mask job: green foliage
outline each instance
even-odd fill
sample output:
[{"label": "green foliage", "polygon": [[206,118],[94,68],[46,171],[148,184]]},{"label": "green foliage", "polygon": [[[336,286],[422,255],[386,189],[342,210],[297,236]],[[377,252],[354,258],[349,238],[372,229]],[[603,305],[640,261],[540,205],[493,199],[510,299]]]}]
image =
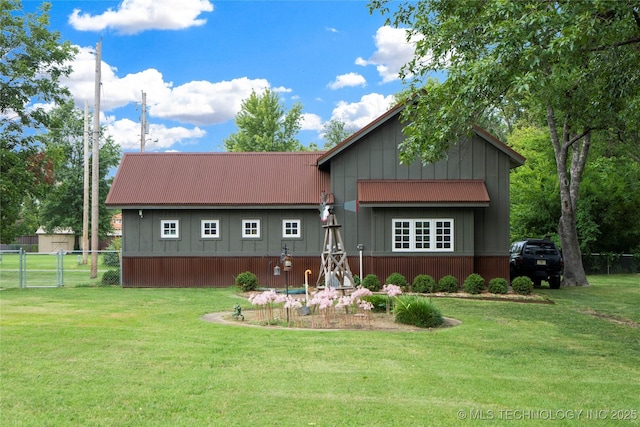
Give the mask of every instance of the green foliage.
[{"label": "green foliage", "polygon": [[104,272],[102,278],[101,283],[103,286],[107,286],[120,285],[120,274],[119,270],[106,270],[108,271]]},{"label": "green foliage", "polygon": [[377,276],[378,275],[373,274],[369,274],[367,275],[366,275],[362,282],[363,287],[368,289],[373,292],[377,292],[381,289],[381,285],[380,281]]},{"label": "green foliage", "polygon": [[[632,252],[640,240],[640,210],[633,208],[640,205],[640,164],[629,157],[616,154],[611,143],[599,136],[590,151],[591,162],[586,165],[580,187],[580,197],[577,207],[577,228],[582,253]],[[533,126],[519,126],[510,137],[510,145],[527,159],[525,165],[512,170],[510,191],[511,203],[511,237],[513,241],[531,237],[551,236],[556,244],[560,243],[557,234],[558,219],[561,214],[558,180],[553,149],[549,144],[549,132]]]},{"label": "green foliage", "polygon": [[431,303],[426,298],[418,296],[402,295],[396,298],[394,312],[396,322],[406,324],[412,325],[424,328],[430,328],[439,326],[443,324],[444,320],[440,310]]},{"label": "green foliage", "polygon": [[322,132],[324,136],[325,142],[323,149],[327,151],[344,140],[354,133],[358,129],[351,127],[347,126],[342,120],[333,119],[324,123],[323,127]]},{"label": "green foliage", "polygon": [[103,264],[108,266],[115,267],[119,268],[120,266],[119,242],[119,238],[115,238],[108,246],[107,250],[112,251],[119,251],[117,252],[105,252],[103,255]]},{"label": "green foliage", "polygon": [[372,295],[361,297],[362,300],[370,302],[373,306],[372,311],[375,312],[386,312],[387,302],[388,304],[388,297],[385,295],[376,294]]},{"label": "green foliage", "polygon": [[242,102],[241,109],[234,120],[239,131],[223,141],[228,152],[278,152],[301,151],[304,146],[295,138],[301,127],[301,120],[302,104],[296,103],[289,112],[285,112],[285,107],[281,104],[277,93],[268,89],[260,95],[253,91],[249,97]]},{"label": "green foliage", "polygon": [[437,288],[438,292],[442,292],[453,293],[458,292],[459,288],[459,283],[456,277],[452,275],[446,275],[441,278],[438,282]]},{"label": "green foliage", "polygon": [[512,241],[541,236],[549,236],[557,233],[558,221],[561,212],[559,194],[559,188],[553,148],[549,143],[549,131],[533,126],[523,126],[518,127],[511,135],[509,141],[511,147],[524,156],[527,160],[523,166],[513,169],[510,174],[510,187],[511,209],[510,221]]},{"label": "green foliage", "polygon": [[[463,2],[421,0],[414,2],[401,2],[392,13],[387,0],[370,0],[369,8],[390,15],[389,22],[397,28],[408,28],[406,39],[415,42],[414,57],[401,69],[401,78],[408,86],[403,97],[406,102],[402,117],[407,124],[403,129],[406,139],[399,145],[401,162],[408,164],[415,160],[432,163],[444,158],[453,145],[474,131],[473,123],[482,123],[494,112],[511,107],[513,111],[524,111],[533,123],[544,123],[548,128],[556,162],[561,207],[565,210],[558,221],[565,259],[564,281],[570,285],[584,285],[587,281],[581,261],[575,208],[579,201],[579,187],[592,143],[605,135],[612,145],[621,145],[618,141],[637,137],[640,131],[640,79],[632,78],[640,67],[640,54],[638,36],[638,8],[621,1],[583,2],[573,1],[553,5],[539,0]],[[429,79],[435,72],[444,72],[447,78],[441,83]]]},{"label": "green foliage", "polygon": [[432,293],[436,290],[436,283],[432,276],[424,274],[420,274],[422,275],[417,275],[414,279],[412,286],[412,292],[423,293],[427,292]]},{"label": "green foliage", "polygon": [[512,281],[511,285],[514,292],[521,295],[528,295],[532,293],[533,287],[533,281],[529,277],[525,276],[521,276],[516,278]]},{"label": "green foliage", "polygon": [[400,286],[403,292],[408,290],[408,283],[404,275],[403,275],[399,273],[395,272],[390,274],[387,278],[385,282],[385,284],[391,284],[395,285]]},{"label": "green foliage", "polygon": [[477,273],[473,273],[468,276],[465,280],[463,284],[464,291],[470,294],[478,294],[482,292],[485,288],[485,281],[483,277]]},{"label": "green foliage", "polygon": [[356,287],[360,286],[362,281],[358,275],[353,275],[354,283]]},{"label": "green foliage", "polygon": [[51,3],[42,3],[37,13],[25,13],[19,1],[3,0],[0,9],[0,20],[2,28],[0,39],[0,131],[0,219],[0,242],[10,244],[21,231],[19,227],[22,221],[20,207],[25,197],[44,193],[46,185],[51,177],[47,159],[42,150],[36,143],[35,138],[48,124],[47,104],[60,104],[69,94],[68,88],[60,84],[60,80],[71,73],[71,62],[77,50],[70,43],[61,41],[59,32],[48,31]]},{"label": "green foliage", "polygon": [[257,288],[258,284],[257,276],[253,273],[248,271],[241,273],[236,277],[235,281],[235,285],[239,287],[244,292],[252,291]]},{"label": "green foliage", "polygon": [[[83,210],[84,187],[83,130],[83,113],[74,106],[73,102],[68,102],[53,110],[50,114],[51,130],[38,136],[38,140],[47,147],[47,152],[53,162],[53,172],[56,183],[51,187],[42,203],[40,214],[41,223],[48,232],[58,227],[72,229],[77,236],[82,234],[82,215],[77,213]],[[119,164],[121,155],[120,148],[110,136],[100,143],[99,162],[99,219],[98,232],[101,237],[107,236],[112,230],[111,220],[112,214],[104,204],[109,190],[112,178],[108,178],[110,170]]]},{"label": "green foliage", "polygon": [[489,281],[488,291],[493,294],[506,294],[508,291],[508,283],[506,279],[502,278],[494,278]]}]

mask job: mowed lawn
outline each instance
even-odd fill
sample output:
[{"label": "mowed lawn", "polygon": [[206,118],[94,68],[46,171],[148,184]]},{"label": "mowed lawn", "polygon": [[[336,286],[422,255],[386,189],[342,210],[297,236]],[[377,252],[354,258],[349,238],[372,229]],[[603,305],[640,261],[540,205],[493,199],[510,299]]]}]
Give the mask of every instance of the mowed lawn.
[{"label": "mowed lawn", "polygon": [[590,276],[591,288],[534,291],[552,299],[555,304],[480,301],[448,298],[432,299],[445,316],[461,320],[460,326],[432,331],[408,332],[295,330],[272,327],[246,327],[203,322],[204,313],[231,312],[236,302],[249,310],[250,304],[232,289],[133,289],[88,287],[40,289],[7,289],[0,292],[0,426],[374,426],[523,425],[640,425],[640,276]]}]

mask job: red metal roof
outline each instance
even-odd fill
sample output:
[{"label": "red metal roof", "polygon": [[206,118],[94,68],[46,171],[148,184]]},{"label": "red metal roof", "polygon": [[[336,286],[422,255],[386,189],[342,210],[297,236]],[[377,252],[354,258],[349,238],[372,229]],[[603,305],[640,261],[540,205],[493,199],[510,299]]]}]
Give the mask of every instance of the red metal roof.
[{"label": "red metal roof", "polygon": [[330,175],[317,169],[317,160],[323,152],[302,152],[284,153],[262,152],[258,153],[125,153],[106,200],[107,205],[116,207],[135,206],[218,206],[319,205],[321,191],[330,192]]},{"label": "red metal roof", "polygon": [[388,203],[469,203],[488,204],[490,200],[484,181],[480,180],[358,180],[358,203],[363,204]]}]

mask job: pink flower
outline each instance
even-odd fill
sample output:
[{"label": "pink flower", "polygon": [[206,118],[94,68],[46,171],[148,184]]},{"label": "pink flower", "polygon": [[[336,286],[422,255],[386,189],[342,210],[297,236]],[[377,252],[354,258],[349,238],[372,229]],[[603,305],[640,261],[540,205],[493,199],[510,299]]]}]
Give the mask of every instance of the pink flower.
[{"label": "pink flower", "polygon": [[374,295],[373,294],[369,289],[368,289],[361,286],[358,286],[356,290],[350,294],[353,300],[355,300],[362,298],[361,297]]},{"label": "pink flower", "polygon": [[369,311],[373,309],[373,305],[371,302],[365,301],[360,300],[358,303],[358,307],[366,311]]},{"label": "pink flower", "polygon": [[288,296],[284,305],[284,308],[290,308],[294,309],[302,307],[302,305],[301,301],[290,296]]},{"label": "pink flower", "polygon": [[400,286],[395,285],[391,284],[385,284],[382,289],[382,291],[386,293],[389,297],[394,297],[399,295],[402,294],[402,290],[401,290]]}]

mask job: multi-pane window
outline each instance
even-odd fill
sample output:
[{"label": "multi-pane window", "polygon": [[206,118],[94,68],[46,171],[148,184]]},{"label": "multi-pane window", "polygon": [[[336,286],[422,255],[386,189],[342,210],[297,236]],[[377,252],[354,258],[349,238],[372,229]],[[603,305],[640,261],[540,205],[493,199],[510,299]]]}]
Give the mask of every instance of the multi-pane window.
[{"label": "multi-pane window", "polygon": [[453,219],[392,219],[393,251],[402,252],[434,252],[453,251]]},{"label": "multi-pane window", "polygon": [[284,219],[282,223],[282,238],[299,238],[301,235],[301,221],[298,219]]},{"label": "multi-pane window", "polygon": [[438,251],[453,251],[453,242],[452,238],[453,232],[453,220],[435,220],[435,249]]},{"label": "multi-pane window", "polygon": [[219,238],[219,220],[208,219],[206,220],[201,220],[201,238]]},{"label": "multi-pane window", "polygon": [[260,238],[260,219],[248,219],[246,220],[242,220],[242,238]]},{"label": "multi-pane window", "polygon": [[161,220],[161,238],[179,238],[179,220]]}]

